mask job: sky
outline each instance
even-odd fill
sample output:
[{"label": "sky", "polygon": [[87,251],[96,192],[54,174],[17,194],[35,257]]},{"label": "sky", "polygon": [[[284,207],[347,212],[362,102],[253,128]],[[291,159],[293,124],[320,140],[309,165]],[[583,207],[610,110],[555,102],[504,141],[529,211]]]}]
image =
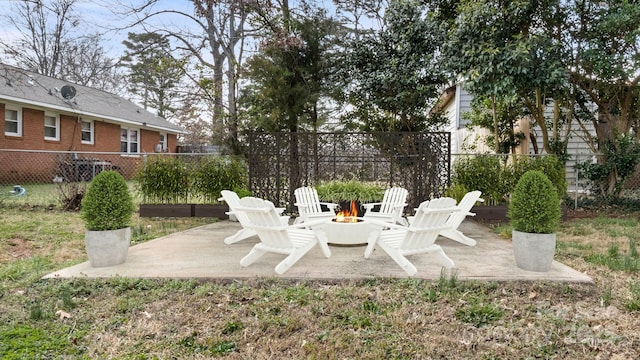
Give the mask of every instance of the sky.
[{"label": "sky", "polygon": [[[75,14],[81,18],[83,23],[74,30],[76,36],[92,33],[100,33],[104,40],[103,45],[108,54],[116,58],[121,56],[126,48],[121,43],[127,39],[127,32],[144,32],[145,28],[139,26],[132,28],[127,28],[136,20],[135,16],[125,16],[127,9],[143,4],[146,0],[76,0],[73,7]],[[4,40],[15,38],[19,35],[12,26],[7,26],[7,15],[11,16],[11,8],[24,0],[0,0],[0,37]],[[189,29],[199,31],[194,24],[183,16],[175,15],[165,15],[152,18],[149,22],[151,26],[166,27]],[[193,14],[193,4],[187,0],[157,0],[154,9],[169,9],[181,11],[187,14]],[[335,7],[331,0],[315,0],[314,4],[327,8],[329,15],[335,15]],[[290,6],[295,7],[298,0],[290,0]],[[44,4],[50,4],[52,0],[44,0]]]},{"label": "sky", "polygon": [[[121,41],[127,40],[127,32],[141,32],[145,30],[140,26],[128,28],[136,19],[131,16],[125,17],[124,12],[133,5],[139,5],[144,1],[130,0],[77,0],[73,7],[74,14],[81,18],[81,24],[73,30],[71,36],[81,36],[87,34],[97,33],[101,34],[104,40],[103,45],[109,54],[119,57],[125,49]],[[12,8],[23,0],[0,0],[0,37],[5,41],[16,38],[21,34],[8,24],[7,18],[13,14]],[[187,0],[159,0],[159,5],[193,14],[193,5]],[[167,26],[185,26],[188,22],[176,23],[181,18],[177,16],[170,17],[165,16],[151,20],[152,24]],[[52,1],[44,0],[45,5]]]}]

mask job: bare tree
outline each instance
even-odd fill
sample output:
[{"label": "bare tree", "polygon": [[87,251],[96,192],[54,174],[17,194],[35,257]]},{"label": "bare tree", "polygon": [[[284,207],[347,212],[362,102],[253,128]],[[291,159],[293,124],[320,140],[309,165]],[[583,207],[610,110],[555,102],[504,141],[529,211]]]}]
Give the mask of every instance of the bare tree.
[{"label": "bare tree", "polygon": [[355,40],[360,40],[361,34],[371,32],[371,24],[375,23],[377,28],[382,28],[384,21],[384,11],[388,6],[388,0],[333,0],[342,21],[346,27],[350,28]]},{"label": "bare tree", "polygon": [[17,65],[44,75],[56,77],[63,50],[63,44],[69,40],[69,31],[79,25],[79,19],[72,13],[72,8],[77,0],[56,0],[46,4],[42,1],[19,1],[12,6],[13,14],[7,18],[9,25],[16,30],[19,35],[14,41],[0,40],[4,53],[14,58]]},{"label": "bare tree", "polygon": [[81,33],[81,19],[72,11],[78,0],[54,0],[50,1],[34,0],[18,1],[13,5],[11,14],[5,17],[5,25],[13,35],[0,40],[0,48],[4,54],[3,61],[10,62],[19,67],[45,75],[105,90],[114,91],[118,82],[115,62],[107,56],[100,44],[100,35]]},{"label": "bare tree", "polygon": [[[255,4],[255,0],[191,0],[194,7],[194,14],[172,8],[163,8],[159,0],[149,0],[141,6],[130,9],[130,13],[136,14],[139,20],[131,25],[144,25],[147,31],[160,32],[176,40],[176,51],[185,51],[195,58],[201,71],[197,74],[190,75],[195,84],[199,86],[212,104],[213,112],[212,126],[225,123],[228,134],[228,142],[234,149],[238,138],[237,95],[237,87],[246,33],[245,25],[251,8]],[[197,30],[176,29],[151,25],[153,20],[167,14],[179,16]]]},{"label": "bare tree", "polygon": [[60,69],[57,76],[62,79],[79,84],[115,93],[120,93],[124,91],[124,77],[118,69],[119,63],[107,55],[104,49],[100,44],[101,39],[99,34],[94,34],[67,42],[63,46],[64,50],[60,59]]}]

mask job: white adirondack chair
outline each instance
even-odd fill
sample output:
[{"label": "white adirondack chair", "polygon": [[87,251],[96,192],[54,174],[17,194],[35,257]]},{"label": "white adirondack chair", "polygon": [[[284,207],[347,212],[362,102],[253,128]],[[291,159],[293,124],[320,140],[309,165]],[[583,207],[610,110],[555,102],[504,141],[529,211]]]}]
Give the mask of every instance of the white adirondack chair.
[{"label": "white adirondack chair", "polygon": [[[311,187],[300,187],[295,190],[294,193],[296,200],[295,205],[298,209],[299,215],[294,222],[296,224],[312,221],[332,219],[336,216],[336,208],[339,204],[332,203],[320,202],[316,189]],[[322,205],[328,207],[328,211],[323,211]]]},{"label": "white adirondack chair", "polygon": [[[393,187],[386,190],[385,191],[382,202],[376,203],[367,203],[362,205],[365,209],[364,218],[382,221],[392,223],[397,223],[403,225],[408,225],[407,221],[403,216],[404,207],[407,205],[406,200],[408,193],[406,189],[398,187]],[[373,208],[377,205],[381,206],[378,211],[373,211]]]},{"label": "white adirondack chair", "polygon": [[306,228],[309,224],[304,223],[285,226],[281,224],[277,211],[271,202],[253,197],[241,198],[236,211],[245,213],[249,222],[247,226],[255,231],[260,238],[260,242],[253,247],[249,254],[242,258],[240,262],[241,266],[249,266],[267,252],[271,252],[288,255],[287,257],[275,267],[276,273],[281,274],[285,272],[317,244],[319,244],[323,253],[327,258],[331,256],[326,237],[323,231],[317,228],[313,229]]},{"label": "white adirondack chair", "polygon": [[457,207],[459,211],[451,214],[447,220],[448,228],[440,232],[440,235],[469,246],[476,246],[476,240],[473,239],[463,234],[463,233],[457,229],[467,216],[475,216],[475,213],[470,212],[471,209],[477,201],[483,202],[484,200],[480,198],[481,194],[481,191],[472,191],[465,194],[465,195],[458,204]]},{"label": "white adirondack chair", "polygon": [[[239,196],[234,191],[225,190],[221,191],[222,197],[217,200],[219,201],[225,201],[231,210],[227,214],[235,215],[242,228],[233,235],[224,239],[225,244],[232,244],[256,235],[256,232],[252,229],[248,228],[249,221],[246,215],[236,209],[239,205]],[[288,225],[289,216],[280,216],[281,225]],[[282,208],[276,208],[279,214],[280,214],[286,209]]]},{"label": "white adirondack chair", "polygon": [[[375,231],[370,235],[364,257],[369,258],[376,245],[383,250],[402,268],[411,276],[417,273],[416,267],[405,256],[426,253],[435,254],[438,261],[447,268],[452,268],[454,263],[435,242],[440,232],[449,226],[446,223],[448,217],[456,210],[454,198],[440,198],[422,203],[418,209],[413,221],[408,227],[395,224],[386,224],[388,229]],[[386,223],[376,221],[376,223],[384,224]]]}]

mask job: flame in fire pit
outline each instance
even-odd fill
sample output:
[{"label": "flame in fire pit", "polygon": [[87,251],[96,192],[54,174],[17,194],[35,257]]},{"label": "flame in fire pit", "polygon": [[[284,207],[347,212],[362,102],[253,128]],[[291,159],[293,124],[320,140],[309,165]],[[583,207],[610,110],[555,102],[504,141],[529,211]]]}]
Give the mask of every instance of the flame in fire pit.
[{"label": "flame in fire pit", "polygon": [[359,218],[357,220],[358,210],[357,204],[355,200],[352,200],[350,205],[350,209],[343,209],[336,214],[336,218],[335,221],[338,222],[359,222]]}]

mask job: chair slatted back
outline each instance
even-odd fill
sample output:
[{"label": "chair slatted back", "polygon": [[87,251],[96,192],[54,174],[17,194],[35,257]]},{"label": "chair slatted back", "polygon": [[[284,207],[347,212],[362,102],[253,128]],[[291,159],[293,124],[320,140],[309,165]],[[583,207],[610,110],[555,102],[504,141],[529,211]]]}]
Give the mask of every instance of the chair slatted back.
[{"label": "chair slatted back", "polygon": [[316,189],[311,187],[300,187],[295,190],[294,193],[297,203],[307,206],[299,208],[299,212],[304,212],[307,214],[312,214],[321,213],[322,210],[319,198]]},{"label": "chair slatted back", "polygon": [[446,226],[446,222],[452,212],[457,210],[455,199],[447,197],[442,198],[438,198],[423,202],[419,206],[413,221],[410,225],[400,247],[405,250],[418,250],[432,245],[436,240],[441,230]]},{"label": "chair slatted back", "polygon": [[253,197],[245,197],[239,200],[239,205],[238,209],[246,214],[248,221],[247,227],[254,229],[263,243],[268,246],[274,248],[284,248],[286,249],[294,247],[290,240],[286,226],[282,225],[279,214],[275,208],[274,204],[269,201]]},{"label": "chair slatted back", "polygon": [[379,212],[385,214],[391,214],[395,212],[400,212],[400,217],[402,210],[397,208],[397,206],[406,204],[406,199],[408,195],[408,190],[398,187],[393,187],[386,190],[385,191],[381,204]]},{"label": "chair slatted back", "polygon": [[467,215],[469,215],[471,209],[477,201],[482,201],[480,198],[482,192],[477,190],[466,193],[457,206],[460,211],[452,214],[449,218],[447,222],[450,225],[455,229],[463,222]]},{"label": "chair slatted back", "polygon": [[[240,199],[238,195],[234,191],[226,190],[221,190],[222,199],[228,204],[230,211],[237,211],[238,206],[240,206]],[[247,225],[249,221],[245,213],[241,212],[238,212],[235,214],[238,221],[243,227]]]}]

